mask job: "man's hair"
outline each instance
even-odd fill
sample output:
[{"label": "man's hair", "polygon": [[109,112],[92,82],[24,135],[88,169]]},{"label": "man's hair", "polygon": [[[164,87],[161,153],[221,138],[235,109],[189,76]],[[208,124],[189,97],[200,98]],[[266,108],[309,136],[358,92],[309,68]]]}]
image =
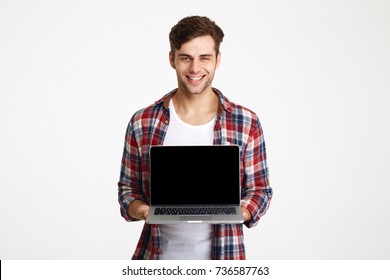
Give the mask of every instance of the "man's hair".
[{"label": "man's hair", "polygon": [[182,19],[174,26],[172,28],[169,34],[170,45],[172,54],[174,54],[176,50],[179,50],[183,44],[197,37],[208,35],[212,37],[215,43],[215,50],[217,55],[219,52],[219,48],[224,36],[224,34],[222,30],[215,22],[204,16],[190,16]]}]

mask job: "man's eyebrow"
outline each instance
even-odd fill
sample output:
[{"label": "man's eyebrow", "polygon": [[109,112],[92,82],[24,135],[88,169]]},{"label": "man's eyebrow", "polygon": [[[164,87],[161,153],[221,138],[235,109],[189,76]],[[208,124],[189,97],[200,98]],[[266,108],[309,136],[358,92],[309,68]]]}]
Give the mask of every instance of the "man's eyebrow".
[{"label": "man's eyebrow", "polygon": [[[178,56],[183,57],[193,57],[191,55],[187,54],[178,54]],[[207,57],[214,56],[212,54],[201,54],[200,57]]]}]

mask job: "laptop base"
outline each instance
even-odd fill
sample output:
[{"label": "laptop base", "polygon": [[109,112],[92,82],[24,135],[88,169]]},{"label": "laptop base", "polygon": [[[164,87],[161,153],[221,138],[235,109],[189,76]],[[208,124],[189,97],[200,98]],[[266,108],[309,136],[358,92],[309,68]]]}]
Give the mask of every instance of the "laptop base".
[{"label": "laptop base", "polygon": [[195,214],[189,215],[179,215],[181,214],[173,215],[154,215],[156,207],[150,207],[149,212],[148,218],[147,218],[146,222],[150,224],[166,224],[189,223],[198,223],[221,224],[239,224],[244,222],[240,207],[235,206],[236,214],[222,215],[199,215]]}]

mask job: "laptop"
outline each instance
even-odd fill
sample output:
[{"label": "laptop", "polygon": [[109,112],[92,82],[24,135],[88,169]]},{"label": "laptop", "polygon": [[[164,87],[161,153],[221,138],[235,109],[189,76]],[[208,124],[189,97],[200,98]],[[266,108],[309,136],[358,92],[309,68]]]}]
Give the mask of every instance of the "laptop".
[{"label": "laptop", "polygon": [[149,214],[146,222],[152,224],[195,223],[210,223],[214,224],[225,223],[244,223],[240,206],[240,183],[239,147],[235,145],[211,145],[209,146],[151,146],[150,151],[150,205]]}]

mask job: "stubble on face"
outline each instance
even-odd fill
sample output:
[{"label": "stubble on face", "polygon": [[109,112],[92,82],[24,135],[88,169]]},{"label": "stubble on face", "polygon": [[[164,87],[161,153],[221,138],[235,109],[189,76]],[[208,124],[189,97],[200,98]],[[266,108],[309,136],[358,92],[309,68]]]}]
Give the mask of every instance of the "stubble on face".
[{"label": "stubble on face", "polygon": [[182,77],[178,75],[178,80],[179,88],[186,92],[188,94],[193,95],[197,95],[201,94],[209,89],[211,89],[212,82],[214,78],[214,72],[212,73],[206,72],[206,75],[202,75],[202,76],[199,81],[199,85],[193,85],[196,84],[192,82],[188,82],[188,80],[191,80],[190,76],[186,76],[186,79],[183,79]]}]

